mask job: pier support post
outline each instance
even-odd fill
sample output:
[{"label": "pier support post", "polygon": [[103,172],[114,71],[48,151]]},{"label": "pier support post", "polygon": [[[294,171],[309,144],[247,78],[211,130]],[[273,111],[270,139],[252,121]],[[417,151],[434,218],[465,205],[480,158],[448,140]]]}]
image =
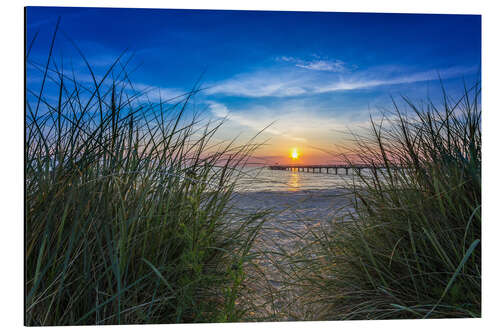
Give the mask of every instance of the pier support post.
[{"label": "pier support post", "polygon": [[[370,169],[375,176],[377,176],[379,172],[379,169],[384,169],[384,166],[359,164],[360,165],[352,165],[348,166],[344,165],[311,165],[309,166],[305,165],[301,166],[287,165],[271,165],[267,167],[271,170],[276,170],[298,172],[302,172],[323,173],[323,169],[325,169],[327,174],[331,173],[330,172],[330,168],[334,170],[335,175],[338,175],[338,169],[345,169],[345,174],[348,175],[350,168],[352,171],[361,173],[363,169]],[[391,171],[398,172],[403,169],[397,166],[393,166],[386,169]]]}]

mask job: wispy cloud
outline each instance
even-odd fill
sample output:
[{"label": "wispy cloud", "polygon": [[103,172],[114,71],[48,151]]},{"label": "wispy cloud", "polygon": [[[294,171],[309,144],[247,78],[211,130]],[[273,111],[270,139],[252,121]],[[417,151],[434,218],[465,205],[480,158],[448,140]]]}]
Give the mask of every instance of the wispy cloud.
[{"label": "wispy cloud", "polygon": [[148,100],[154,102],[177,100],[185,97],[186,91],[180,89],[174,88],[170,88],[154,86],[140,83],[138,83],[133,85],[134,90],[141,93],[140,100]]},{"label": "wispy cloud", "polygon": [[314,60],[305,60],[292,57],[283,56],[277,59],[294,64],[296,67],[313,70],[319,71],[334,72],[346,72],[348,69],[346,63],[340,60],[336,59],[337,60],[320,59],[316,56]]},{"label": "wispy cloud", "polygon": [[254,131],[253,135],[260,131],[271,136],[303,143],[337,139],[341,140],[351,127],[356,128],[368,127],[369,123],[368,115],[374,111],[367,108],[353,110],[347,113],[330,106],[326,111],[313,107],[316,102],[310,101],[305,102],[296,100],[292,102],[288,101],[270,106],[266,104],[255,105],[233,109],[224,103],[213,101],[206,101],[209,110],[214,117],[228,120],[228,126],[234,129],[234,125],[243,126]]},{"label": "wispy cloud", "polygon": [[296,64],[297,68],[298,67],[314,70],[324,71],[337,72],[341,72],[345,71],[344,63],[340,61],[332,62],[320,60],[319,61],[315,61],[307,62],[303,64]]},{"label": "wispy cloud", "polygon": [[362,79],[340,80],[320,87],[315,91],[320,93],[347,90],[363,89],[386,85],[408,84],[429,81],[433,81],[441,79],[446,79],[472,73],[478,69],[470,67],[469,68],[459,67],[453,67],[441,70],[433,70],[425,71],[403,75],[398,75],[381,79],[376,79],[368,78]]},{"label": "wispy cloud", "polygon": [[250,97],[264,97],[269,96],[284,97],[301,95],[307,93],[307,85],[304,85],[303,78],[293,76],[287,73],[272,73],[268,71],[262,71],[258,72],[241,74],[229,79],[211,84],[205,93],[210,95],[217,94]]},{"label": "wispy cloud", "polygon": [[422,71],[409,73],[398,70],[373,69],[344,75],[337,73],[312,73],[308,74],[287,70],[262,71],[240,74],[232,78],[211,84],[205,93],[209,95],[221,95],[247,97],[288,97],[304,95],[309,95],[332,92],[366,89],[387,85],[408,84],[457,77],[475,72],[478,68],[468,67],[451,67],[446,69]]},{"label": "wispy cloud", "polygon": [[[256,111],[255,109],[247,112],[231,112],[224,104],[212,101],[208,101],[209,109],[212,114],[216,117],[223,118],[243,126],[248,127],[258,132],[262,131],[275,136],[279,136],[299,142],[306,142],[306,138],[290,135],[281,129],[282,125],[279,121],[279,118],[273,119],[269,117],[269,111],[261,112]],[[251,117],[246,116],[245,114],[252,115]]]}]

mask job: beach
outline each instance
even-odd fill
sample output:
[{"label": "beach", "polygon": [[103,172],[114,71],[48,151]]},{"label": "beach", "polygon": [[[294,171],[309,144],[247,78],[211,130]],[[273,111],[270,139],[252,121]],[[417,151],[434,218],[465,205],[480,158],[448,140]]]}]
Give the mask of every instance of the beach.
[{"label": "beach", "polygon": [[346,189],[338,188],[326,190],[272,191],[250,192],[239,192],[235,193],[231,202],[233,210],[239,213],[252,212],[265,209],[270,212],[263,222],[262,230],[255,241],[253,252],[257,254],[259,259],[255,261],[258,270],[249,269],[248,273],[251,277],[251,283],[253,303],[259,305],[251,317],[256,320],[268,319],[291,320],[304,320],[304,304],[300,304],[300,290],[289,286],[292,265],[288,261],[294,257],[294,251],[300,251],[307,243],[311,232],[322,227],[327,228],[332,223],[341,222],[341,217],[347,213],[352,212],[352,196]]},{"label": "beach", "polygon": [[23,245],[24,326],[98,325],[407,319],[482,317],[482,132],[481,61],[482,26],[481,15],[314,12],[291,11],[48,7],[24,7],[24,198]]}]

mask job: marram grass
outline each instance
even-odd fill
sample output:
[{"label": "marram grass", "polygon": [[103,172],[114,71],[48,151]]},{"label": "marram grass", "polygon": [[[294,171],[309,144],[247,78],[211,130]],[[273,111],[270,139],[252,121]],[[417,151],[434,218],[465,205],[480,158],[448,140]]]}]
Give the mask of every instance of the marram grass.
[{"label": "marram grass", "polygon": [[90,65],[89,70],[94,80],[90,88],[81,83],[71,71],[49,65],[54,60],[49,56],[46,67],[30,64],[44,76],[40,91],[29,90],[26,107],[25,222],[25,321],[26,325],[76,325],[238,321],[244,314],[246,305],[237,303],[247,277],[242,267],[253,258],[248,253],[260,226],[261,213],[238,216],[231,213],[229,201],[234,187],[235,173],[252,151],[253,146],[215,145],[213,137],[221,124],[203,125],[198,115],[186,112],[194,90],[176,102],[154,104],[146,101],[141,103],[124,69],[122,58],[118,58],[101,79],[96,79]]},{"label": "marram grass", "polygon": [[354,200],[355,212],[337,218],[315,232],[312,240],[307,242],[300,256],[294,255],[296,273],[290,280],[293,287],[302,289],[299,301],[312,307],[315,312],[308,317],[316,320],[481,317],[481,118],[479,89],[477,85],[470,89],[466,89],[461,97],[453,101],[445,92],[442,106],[431,103],[420,107],[403,97],[406,113],[394,102],[394,111],[380,123],[372,122],[372,137],[357,138],[358,160],[384,166],[386,170],[358,175],[360,183],[350,186]]},{"label": "marram grass", "polygon": [[[238,172],[256,145],[217,144],[214,139],[220,125],[204,122],[202,116],[188,109],[196,89],[175,100],[151,103],[142,92],[136,91],[125,69],[128,62],[119,57],[99,79],[83,56],[92,79],[90,87],[79,81],[73,72],[55,64],[50,51],[46,65],[40,65],[27,59],[30,69],[39,71],[43,80],[39,90],[28,88],[26,105],[25,208],[25,324],[30,325],[80,325],[239,321],[253,318],[246,311],[255,310],[247,269],[257,264],[251,262],[257,252],[251,247],[260,229],[265,212],[237,215],[230,202]],[[403,97],[407,112],[394,102],[394,112],[380,123],[372,122],[372,138],[358,138],[357,162],[385,166],[384,171],[358,175],[359,180],[350,187],[354,210],[302,236],[305,247],[294,253],[272,253],[274,266],[283,273],[285,286],[292,288],[294,315],[284,317],[304,320],[481,317],[481,110],[478,84],[454,101],[444,93],[444,103],[418,106]]]}]

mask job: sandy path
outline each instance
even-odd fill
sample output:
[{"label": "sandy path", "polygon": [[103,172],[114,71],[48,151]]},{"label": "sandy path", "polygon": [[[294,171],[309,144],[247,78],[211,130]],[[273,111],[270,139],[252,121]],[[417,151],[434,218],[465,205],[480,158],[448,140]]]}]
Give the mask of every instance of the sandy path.
[{"label": "sandy path", "polygon": [[[304,304],[300,304],[299,289],[290,286],[292,271],[288,262],[289,258],[294,258],[293,251],[298,251],[305,243],[304,239],[309,236],[310,229],[317,227],[322,223],[332,220],[335,214],[344,209],[349,209],[350,198],[346,196],[345,192],[329,190],[327,191],[292,192],[249,192],[236,194],[234,200],[235,209],[242,211],[254,211],[258,209],[268,209],[272,212],[265,221],[261,232],[255,243],[255,250],[259,255],[256,269],[247,269],[248,273],[251,277],[251,293],[247,296],[252,298],[249,302],[256,304],[256,308],[249,314],[252,320],[304,320],[311,319],[307,313],[314,313],[313,309],[306,310]],[[282,255],[285,251],[290,257]]]}]

